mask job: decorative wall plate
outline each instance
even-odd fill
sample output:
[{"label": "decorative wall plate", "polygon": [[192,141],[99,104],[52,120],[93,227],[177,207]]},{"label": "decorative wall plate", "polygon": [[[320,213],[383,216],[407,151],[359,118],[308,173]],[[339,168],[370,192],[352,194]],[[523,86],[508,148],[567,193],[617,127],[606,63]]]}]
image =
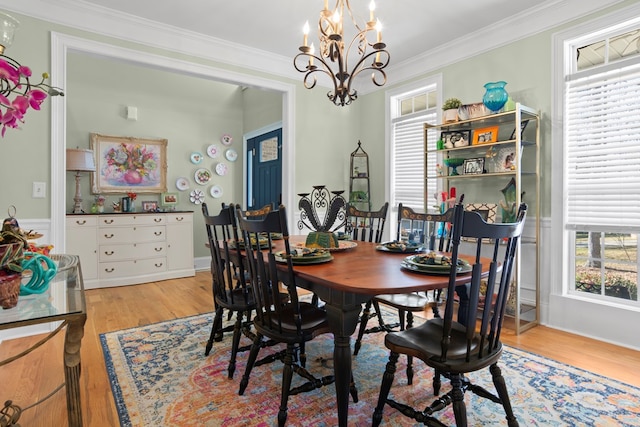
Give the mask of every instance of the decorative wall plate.
[{"label": "decorative wall plate", "polygon": [[224,163],[218,163],[215,168],[216,173],[221,176],[223,176],[227,174],[228,168],[226,164]]},{"label": "decorative wall plate", "polygon": [[203,191],[199,190],[192,190],[190,194],[190,201],[195,204],[201,204],[204,200],[205,196]]},{"label": "decorative wall plate", "polygon": [[221,138],[221,141],[224,145],[228,146],[232,144],[233,140],[232,136],[228,134],[223,134]]},{"label": "decorative wall plate", "polygon": [[206,151],[208,156],[212,158],[216,158],[218,156],[219,152],[218,147],[214,144],[212,144],[208,146]]},{"label": "decorative wall plate", "polygon": [[231,149],[227,149],[225,153],[225,156],[228,161],[235,162],[238,156],[238,155],[235,149],[229,148]]},{"label": "decorative wall plate", "polygon": [[187,178],[183,177],[179,177],[176,181],[176,188],[181,191],[187,190],[189,187],[189,182]]},{"label": "decorative wall plate", "polygon": [[203,157],[203,156],[201,153],[197,152],[192,152],[190,158],[192,163],[194,164],[198,164],[202,161]]},{"label": "decorative wall plate", "polygon": [[211,187],[210,192],[211,196],[215,198],[219,198],[222,196],[223,192],[222,188],[218,185],[215,185]]},{"label": "decorative wall plate", "polygon": [[201,185],[204,185],[210,181],[211,177],[211,172],[208,170],[204,168],[200,168],[195,172],[194,176],[195,182]]}]

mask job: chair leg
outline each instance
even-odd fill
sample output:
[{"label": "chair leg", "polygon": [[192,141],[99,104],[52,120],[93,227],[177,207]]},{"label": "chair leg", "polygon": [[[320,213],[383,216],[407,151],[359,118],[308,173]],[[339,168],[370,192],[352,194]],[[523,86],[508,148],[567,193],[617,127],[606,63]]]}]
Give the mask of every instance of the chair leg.
[{"label": "chair leg", "polygon": [[519,424],[513,412],[511,405],[504,378],[502,375],[501,370],[496,363],[490,366],[490,372],[491,372],[494,385],[499,396],[506,414],[506,418],[508,422],[508,427],[518,427]]},{"label": "chair leg", "polygon": [[361,315],[359,330],[358,335],[356,341],[354,345],[354,351],[353,355],[357,355],[361,347],[361,342],[365,332],[369,317],[370,317],[370,312],[372,304],[372,300],[368,300],[366,304]]},{"label": "chair leg", "polygon": [[[408,385],[412,385],[413,384],[413,380],[414,372],[412,363],[413,361],[413,356],[408,355],[407,358],[407,365],[406,372]],[[407,314],[407,329],[410,329],[413,325],[413,313],[409,311]]]},{"label": "chair leg", "polygon": [[440,391],[441,385],[441,375],[440,371],[436,369],[437,370],[434,370],[433,382],[433,386],[434,396],[438,396]]},{"label": "chair leg", "polygon": [[376,427],[381,424],[384,406],[386,402],[393,382],[396,369],[396,365],[400,354],[394,352],[390,352],[389,360],[386,366],[382,381],[378,402],[373,414],[372,427]]},{"label": "chair leg", "polygon": [[244,312],[240,311],[241,312],[237,312],[237,319],[234,326],[233,337],[232,342],[230,359],[228,367],[228,378],[231,379],[233,378],[236,367],[236,357],[238,352],[240,340],[242,333],[242,325],[244,317]]},{"label": "chair leg", "polygon": [[217,343],[222,340],[222,319],[223,311],[222,307],[215,308],[214,318],[210,335],[209,339],[206,345],[205,352],[205,356],[209,355],[213,345],[214,339]]},{"label": "chair leg", "polygon": [[442,291],[441,289],[433,290],[434,300],[432,304],[432,310],[434,318],[439,318],[441,317],[439,311],[439,305],[441,297]]},{"label": "chair leg", "polygon": [[456,374],[451,376],[451,381],[452,391],[451,389],[452,404],[454,412],[456,422],[456,426],[461,427],[466,427],[467,423],[466,406],[464,402],[463,378],[461,374]]},{"label": "chair leg", "polygon": [[354,403],[358,403],[358,401],[359,401],[357,388],[356,388],[354,379],[353,375],[353,371],[351,375],[350,388],[350,393],[352,397]]},{"label": "chair leg", "polygon": [[287,419],[287,405],[291,387],[293,374],[294,370],[293,365],[295,361],[295,344],[287,344],[287,347],[283,362],[284,362],[280,407],[278,413],[278,427],[284,427]]},{"label": "chair leg", "polygon": [[240,383],[239,390],[239,395],[243,395],[245,390],[248,385],[250,374],[255,364],[259,350],[260,350],[263,334],[257,333],[251,348],[243,376]]}]

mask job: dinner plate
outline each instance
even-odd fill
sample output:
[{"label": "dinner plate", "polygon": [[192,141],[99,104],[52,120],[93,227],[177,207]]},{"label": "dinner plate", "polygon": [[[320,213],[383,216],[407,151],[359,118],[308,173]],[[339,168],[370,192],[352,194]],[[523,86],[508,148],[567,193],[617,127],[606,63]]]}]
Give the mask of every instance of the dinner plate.
[{"label": "dinner plate", "polygon": [[238,156],[237,151],[231,148],[225,151],[225,156],[228,161],[235,162]]},{"label": "dinner plate", "polygon": [[222,176],[226,175],[228,169],[226,164],[224,163],[218,163],[215,168],[216,173],[221,176]]},{"label": "dinner plate", "polygon": [[204,184],[208,183],[211,178],[211,172],[204,168],[197,169],[194,175],[195,182],[201,185],[206,185]]},{"label": "dinner plate", "polygon": [[[291,257],[293,264],[298,264],[302,265],[307,264],[314,264],[326,262],[333,260],[333,256],[327,250],[321,249],[296,248],[292,248],[292,257]],[[276,261],[281,262],[286,262],[286,260],[283,255],[284,255],[285,251],[280,251],[275,254]],[[304,255],[294,255],[295,253],[300,251],[300,252],[304,251]]]},{"label": "dinner plate", "polygon": [[208,156],[212,158],[216,158],[217,157],[219,152],[217,147],[216,144],[212,144],[208,146],[206,151]]},{"label": "dinner plate", "polygon": [[392,241],[388,242],[384,242],[376,246],[377,250],[385,252],[400,253],[415,253],[424,252],[425,248],[422,243],[413,243],[405,242]]},{"label": "dinner plate", "polygon": [[205,196],[203,191],[199,190],[192,190],[190,194],[190,201],[196,205],[201,204],[204,200]]},{"label": "dinner plate", "polygon": [[219,198],[222,196],[223,192],[222,188],[218,185],[215,185],[211,187],[210,192],[211,196],[215,198]]},{"label": "dinner plate", "polygon": [[[339,246],[336,248],[326,248],[327,251],[334,252],[343,251],[349,249],[351,249],[357,247],[357,243],[353,241],[341,240],[339,240],[338,243]],[[306,243],[300,242],[293,245],[296,247],[304,248]]]},{"label": "dinner plate", "polygon": [[[262,238],[262,236],[259,240],[259,244],[261,249],[264,249],[269,247],[269,243],[267,238]],[[245,245],[243,239],[240,239],[237,244],[239,249],[244,249]],[[236,242],[233,240],[229,242],[229,246],[233,248],[237,247],[236,246]],[[252,245],[255,249],[255,242],[252,238]]]},{"label": "dinner plate", "polygon": [[183,177],[179,177],[176,181],[176,188],[181,191],[187,190],[189,187],[189,182],[187,178]]},{"label": "dinner plate", "polygon": [[193,152],[190,157],[191,161],[194,164],[198,164],[202,162],[203,156],[201,153],[197,152]]},{"label": "dinner plate", "polygon": [[[401,266],[408,269],[429,274],[449,274],[451,266],[447,264],[444,265],[440,264],[425,264],[415,261],[418,257],[422,258],[425,255],[413,255],[405,258],[402,262]],[[462,259],[458,259],[458,273],[466,273],[471,271],[472,267],[469,263]]]}]

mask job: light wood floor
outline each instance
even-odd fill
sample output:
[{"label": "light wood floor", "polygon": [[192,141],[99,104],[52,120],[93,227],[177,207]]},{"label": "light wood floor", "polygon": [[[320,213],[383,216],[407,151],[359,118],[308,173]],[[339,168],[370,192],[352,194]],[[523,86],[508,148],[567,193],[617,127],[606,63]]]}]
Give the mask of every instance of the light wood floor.
[{"label": "light wood floor", "polygon": [[[106,332],[143,325],[212,311],[212,299],[210,289],[210,273],[201,271],[195,277],[177,280],[170,280],[126,287],[90,290],[86,292],[88,316],[81,350],[82,364],[81,383],[82,407],[85,426],[94,427],[119,426],[118,420],[105,367],[99,335]],[[502,335],[504,343],[640,387],[640,352],[627,349],[544,327],[538,326],[518,336],[508,331]],[[63,381],[62,360],[62,339],[54,339],[24,358],[0,368],[0,403],[10,399],[23,408],[43,397]],[[50,399],[38,406],[25,411],[20,420],[22,426],[38,427],[67,426],[65,395],[61,390]],[[42,337],[29,337],[3,342],[0,346],[0,360],[15,354]]]}]

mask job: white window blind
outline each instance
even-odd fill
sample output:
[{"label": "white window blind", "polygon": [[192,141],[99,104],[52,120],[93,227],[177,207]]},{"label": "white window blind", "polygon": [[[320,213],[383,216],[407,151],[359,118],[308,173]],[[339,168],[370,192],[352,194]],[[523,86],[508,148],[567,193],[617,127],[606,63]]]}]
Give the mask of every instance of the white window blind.
[{"label": "white window blind", "polygon": [[612,70],[596,73],[580,78],[570,78],[567,83],[566,110],[566,132],[567,226],[572,229],[609,226],[624,227],[640,227],[640,63]]},{"label": "white window blind", "polygon": [[[391,205],[396,207],[399,203],[421,211],[425,208],[424,134],[424,123],[436,121],[436,114],[432,113],[414,117],[410,120],[396,121],[393,125],[394,151],[393,168],[394,180],[394,189],[392,196]],[[433,194],[436,190],[435,180],[429,180],[427,194]],[[435,157],[428,163],[435,166]]]}]

